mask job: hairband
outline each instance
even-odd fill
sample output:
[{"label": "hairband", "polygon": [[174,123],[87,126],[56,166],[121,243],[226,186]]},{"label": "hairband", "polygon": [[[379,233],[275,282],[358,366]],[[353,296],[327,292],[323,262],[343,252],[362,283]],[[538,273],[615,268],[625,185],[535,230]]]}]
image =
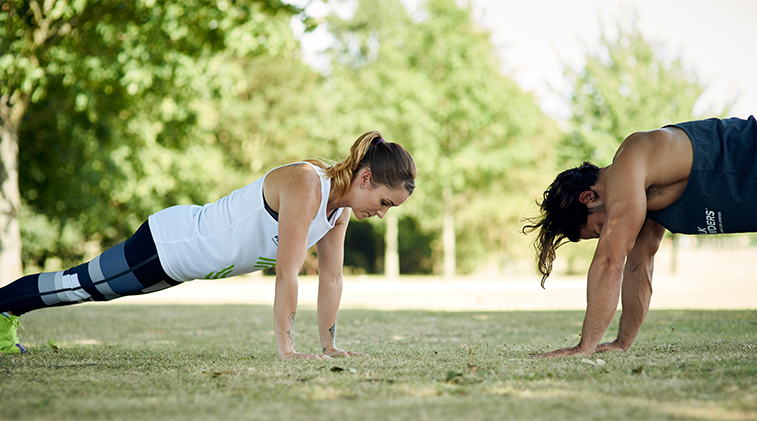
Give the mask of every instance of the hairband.
[{"label": "hairband", "polygon": [[384,142],[386,141],[382,138],[377,138],[374,143],[374,145],[377,145]]}]

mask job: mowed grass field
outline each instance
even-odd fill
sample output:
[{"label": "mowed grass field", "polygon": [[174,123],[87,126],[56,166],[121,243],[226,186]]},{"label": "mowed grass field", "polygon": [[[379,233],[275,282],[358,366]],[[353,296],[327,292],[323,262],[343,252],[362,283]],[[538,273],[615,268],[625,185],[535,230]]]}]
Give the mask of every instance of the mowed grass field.
[{"label": "mowed grass field", "polygon": [[[633,349],[627,353],[595,354],[591,359],[528,360],[533,353],[577,344],[584,311],[500,312],[461,312],[341,310],[337,330],[337,346],[371,355],[363,358],[281,362],[275,354],[271,306],[235,305],[123,305],[91,304],[32,312],[21,318],[25,328],[18,333],[29,352],[23,355],[0,355],[0,419],[233,419],[314,420],[645,419],[757,420],[757,311],[651,311]],[[296,322],[296,349],[317,353],[317,324],[314,310],[299,310]],[[606,339],[614,338],[617,314]]]}]

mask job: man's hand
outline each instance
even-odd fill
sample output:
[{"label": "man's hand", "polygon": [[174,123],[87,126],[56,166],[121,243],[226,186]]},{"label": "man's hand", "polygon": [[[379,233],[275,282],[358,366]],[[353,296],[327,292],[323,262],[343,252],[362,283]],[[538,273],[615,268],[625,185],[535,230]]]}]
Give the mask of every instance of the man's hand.
[{"label": "man's hand", "polygon": [[334,347],[324,348],[324,355],[331,357],[347,357],[347,358],[355,356],[367,356],[368,354],[349,351],[344,350]]},{"label": "man's hand", "polygon": [[618,340],[616,340],[612,342],[603,343],[598,346],[596,352],[626,351],[627,349],[623,348],[619,343]]},{"label": "man's hand", "polygon": [[578,346],[574,347],[564,348],[549,352],[548,353],[538,354],[530,357],[530,359],[559,358],[557,357],[590,357],[593,353],[588,353],[583,350]]}]

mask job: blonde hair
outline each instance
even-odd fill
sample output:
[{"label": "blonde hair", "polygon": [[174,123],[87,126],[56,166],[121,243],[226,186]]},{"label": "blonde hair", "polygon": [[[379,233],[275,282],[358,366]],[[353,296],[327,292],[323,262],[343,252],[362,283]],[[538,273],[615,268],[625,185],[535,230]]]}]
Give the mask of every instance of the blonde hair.
[{"label": "blonde hair", "polygon": [[337,199],[345,196],[355,175],[363,168],[369,168],[371,172],[373,185],[384,185],[394,189],[402,187],[411,194],[415,187],[415,179],[417,171],[414,161],[410,153],[399,144],[385,141],[381,133],[377,131],[369,131],[358,137],[351,147],[349,156],[344,160],[328,166],[321,161],[310,159],[306,161],[314,164],[325,170],[326,176],[332,179],[334,190],[337,194]]}]

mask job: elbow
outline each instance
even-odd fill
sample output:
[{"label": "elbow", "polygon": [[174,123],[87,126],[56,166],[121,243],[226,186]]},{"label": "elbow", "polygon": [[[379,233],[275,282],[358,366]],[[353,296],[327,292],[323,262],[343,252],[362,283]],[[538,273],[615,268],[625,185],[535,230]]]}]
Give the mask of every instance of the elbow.
[{"label": "elbow", "polygon": [[329,275],[321,274],[319,277],[319,283],[323,285],[327,285],[338,286],[343,284],[343,278],[341,273],[333,275]]},{"label": "elbow", "polygon": [[622,272],[625,262],[625,257],[607,257],[597,259],[596,257],[592,264],[592,266],[597,270],[608,273]]},{"label": "elbow", "polygon": [[275,266],[276,274],[276,282],[287,281],[297,281],[300,271],[301,267],[297,265],[291,264],[278,264]]},{"label": "elbow", "polygon": [[277,270],[275,281],[277,285],[288,285],[294,284],[295,286],[298,282],[298,273],[291,271],[281,271]]},{"label": "elbow", "polygon": [[342,284],[343,279],[342,266],[337,267],[323,267],[319,268],[318,276],[319,284],[330,285]]}]

